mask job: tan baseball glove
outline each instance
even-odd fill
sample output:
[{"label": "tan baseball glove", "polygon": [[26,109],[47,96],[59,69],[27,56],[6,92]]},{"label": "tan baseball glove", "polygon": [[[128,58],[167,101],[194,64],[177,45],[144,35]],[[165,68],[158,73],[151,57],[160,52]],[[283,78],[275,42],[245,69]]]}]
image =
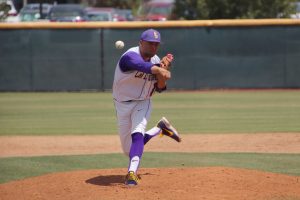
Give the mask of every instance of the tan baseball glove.
[{"label": "tan baseball glove", "polygon": [[162,58],[160,62],[160,66],[165,69],[170,70],[172,61],[173,61],[173,57],[174,58],[172,54],[168,54]]}]

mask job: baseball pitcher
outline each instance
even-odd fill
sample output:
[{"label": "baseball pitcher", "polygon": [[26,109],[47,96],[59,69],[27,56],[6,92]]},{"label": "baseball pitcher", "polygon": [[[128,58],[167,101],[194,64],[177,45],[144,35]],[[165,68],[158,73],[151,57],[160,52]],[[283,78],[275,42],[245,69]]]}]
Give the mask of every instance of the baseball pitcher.
[{"label": "baseball pitcher", "polygon": [[123,151],[129,158],[128,172],[125,178],[125,184],[131,186],[138,185],[138,179],[137,172],[143,153],[145,144],[152,138],[160,134],[168,136],[180,143],[181,139],[176,129],[172,126],[168,120],[164,117],[158,122],[156,126],[146,132],[146,127],[151,114],[152,107],[151,100],[152,95],[156,92],[161,92],[166,90],[166,83],[171,77],[170,67],[173,60],[173,57],[170,53],[161,59],[156,55],[161,41],[161,34],[156,30],[152,29],[148,29],[141,34],[139,45],[128,49],[120,58],[116,66],[113,85],[113,97],[117,116],[119,135]]}]

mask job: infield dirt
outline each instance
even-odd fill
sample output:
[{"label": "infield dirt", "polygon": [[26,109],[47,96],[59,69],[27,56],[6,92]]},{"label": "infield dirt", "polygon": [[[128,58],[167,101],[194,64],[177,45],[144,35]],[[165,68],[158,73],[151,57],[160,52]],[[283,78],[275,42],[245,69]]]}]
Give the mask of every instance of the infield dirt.
[{"label": "infield dirt", "polygon": [[[143,168],[139,170],[141,181],[137,187],[128,187],[123,184],[126,168],[116,169],[76,171],[50,174],[7,183],[0,185],[0,199],[7,200],[49,200],[112,200],[127,199],[138,200],[142,199],[179,200],[201,199],[212,200],[218,199],[231,200],[300,200],[300,177],[253,170],[219,167],[207,167],[205,168]],[[157,138],[145,151],[194,152],[246,152],[287,153],[300,153],[300,135],[291,133],[279,134],[245,134],[185,135],[182,143],[178,144],[170,140]],[[60,154],[96,153],[115,152],[120,152],[118,137],[108,136],[93,136],[89,138],[85,136],[74,136],[73,142],[69,142],[72,136],[62,137],[33,137],[1,137],[0,143],[1,157],[19,156],[23,150],[23,156],[42,155],[57,155],[56,149],[60,148]],[[112,143],[115,149],[104,149],[105,145],[110,147]],[[91,141],[90,145],[84,145],[86,141]],[[109,143],[109,137],[113,137]],[[96,148],[96,151],[89,151]],[[39,148],[41,152],[37,153]]]},{"label": "infield dirt", "polygon": [[[175,142],[166,137],[161,138],[157,137],[152,139],[145,147],[145,151],[152,152],[246,152],[269,153],[300,153],[300,134],[296,133],[259,133],[255,134],[185,134],[181,143]],[[0,136],[0,157],[25,156],[59,155],[99,154],[108,153],[122,153],[119,137],[115,135],[116,136]]]}]

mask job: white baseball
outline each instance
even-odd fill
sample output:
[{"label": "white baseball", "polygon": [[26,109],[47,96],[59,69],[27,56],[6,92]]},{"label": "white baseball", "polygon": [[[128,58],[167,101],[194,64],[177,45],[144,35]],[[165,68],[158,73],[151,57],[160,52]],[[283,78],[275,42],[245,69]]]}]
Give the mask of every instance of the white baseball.
[{"label": "white baseball", "polygon": [[123,49],[125,45],[123,41],[119,40],[115,42],[115,47],[118,49]]}]

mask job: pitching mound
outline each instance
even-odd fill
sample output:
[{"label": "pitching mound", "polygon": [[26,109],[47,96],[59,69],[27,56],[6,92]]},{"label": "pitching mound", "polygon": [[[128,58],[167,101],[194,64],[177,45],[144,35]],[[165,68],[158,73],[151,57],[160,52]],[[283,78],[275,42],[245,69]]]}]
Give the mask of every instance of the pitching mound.
[{"label": "pitching mound", "polygon": [[70,200],[102,200],[100,199],[111,200],[127,199],[136,200],[146,199],[153,200],[157,199],[166,200],[177,200],[200,199],[213,200],[217,199],[230,200],[244,199],[251,200],[300,200],[300,177],[291,176],[251,170],[219,167],[213,167],[209,168],[173,168],[151,169],[140,169],[139,173],[141,179],[140,184],[136,187],[128,187],[123,184],[126,169],[96,170],[80,171],[50,174],[46,175],[8,183],[0,185],[0,195],[1,199],[10,200],[22,199],[27,200],[41,200],[46,199],[53,200],[57,199]]}]

